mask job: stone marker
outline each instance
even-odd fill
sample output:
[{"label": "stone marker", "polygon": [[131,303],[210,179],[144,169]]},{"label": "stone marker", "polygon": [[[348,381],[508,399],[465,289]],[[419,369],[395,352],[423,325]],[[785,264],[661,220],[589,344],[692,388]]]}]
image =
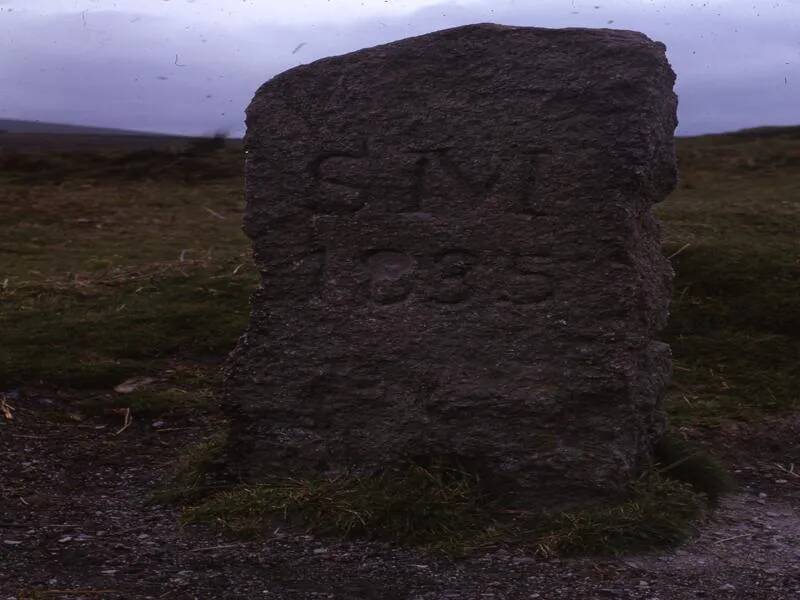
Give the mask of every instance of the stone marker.
[{"label": "stone marker", "polygon": [[276,76],[259,89],[247,112],[246,230],[264,283],[252,299],[252,323],[228,362],[225,401],[232,423],[229,459],[247,482],[282,476],[317,477],[347,472],[365,475],[408,461],[444,461],[471,469],[516,505],[534,507],[584,503],[614,496],[647,460],[653,443],[665,427],[660,402],[670,374],[670,349],[653,338],[666,322],[672,272],[659,246],[659,228],[650,208],[672,190],[677,176],[672,135],[677,122],[673,78],[663,46],[634,31],[526,28],[481,24],[446,30],[303,65]]}]

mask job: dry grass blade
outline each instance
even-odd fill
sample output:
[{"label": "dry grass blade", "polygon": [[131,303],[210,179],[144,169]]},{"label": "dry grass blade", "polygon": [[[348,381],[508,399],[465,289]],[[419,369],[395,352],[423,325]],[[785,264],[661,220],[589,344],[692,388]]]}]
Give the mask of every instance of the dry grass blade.
[{"label": "dry grass blade", "polygon": [[13,420],[13,408],[7,401],[5,395],[0,395],[0,411],[3,415],[5,419],[9,421]]},{"label": "dry grass blade", "polygon": [[725,538],[714,542],[715,545],[724,543],[730,541],[743,538],[752,536],[754,534],[752,533],[744,533],[746,534],[742,534]]},{"label": "dry grass blade", "polygon": [[225,216],[207,207],[203,207],[208,213],[217,218],[221,220],[225,220],[226,218]]},{"label": "dry grass blade", "polygon": [[678,255],[691,246],[691,243],[686,243],[676,251],[669,255],[667,258],[670,259]]},{"label": "dry grass blade", "polygon": [[113,434],[118,435],[124,431],[131,425],[132,421],[132,416],[130,408],[125,408],[123,409],[119,409],[115,412],[119,412],[123,414],[124,418],[123,426]]},{"label": "dry grass blade", "polygon": [[800,478],[800,473],[795,472],[795,466],[793,462],[787,467],[779,463],[775,463],[775,467],[783,473],[783,474],[791,476],[796,478]]}]

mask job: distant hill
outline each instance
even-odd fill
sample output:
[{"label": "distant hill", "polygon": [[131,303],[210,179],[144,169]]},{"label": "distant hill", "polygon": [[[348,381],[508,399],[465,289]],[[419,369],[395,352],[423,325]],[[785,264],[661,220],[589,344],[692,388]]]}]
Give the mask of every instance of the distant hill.
[{"label": "distant hill", "polygon": [[37,121],[0,119],[0,154],[10,152],[80,152],[103,151],[133,151],[158,148],[165,149],[178,146],[182,147],[191,142],[193,138],[171,134],[146,132],[112,128],[107,128]]},{"label": "distant hill", "polygon": [[793,126],[765,126],[739,130],[738,131],[728,132],[722,135],[742,137],[759,137],[763,138],[770,137],[784,137],[800,139],[800,124]]},{"label": "distant hill", "polygon": [[16,133],[55,134],[78,135],[122,135],[179,137],[174,135],[120,129],[96,127],[35,121],[0,119],[0,133]]},{"label": "distant hill", "polygon": [[723,139],[728,138],[732,141],[735,137],[736,139],[747,138],[777,138],[775,137],[794,139],[800,139],[800,125],[779,125],[775,126],[762,126],[724,132],[709,133],[689,135],[675,135],[679,139]]}]

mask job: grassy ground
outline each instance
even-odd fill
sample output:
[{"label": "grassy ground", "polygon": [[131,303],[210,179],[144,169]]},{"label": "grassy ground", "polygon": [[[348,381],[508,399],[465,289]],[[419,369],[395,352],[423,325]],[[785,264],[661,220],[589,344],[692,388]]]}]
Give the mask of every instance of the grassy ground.
[{"label": "grassy ground", "polygon": [[[389,471],[378,477],[362,479],[347,477],[316,480],[285,480],[232,488],[221,492],[196,496],[182,515],[185,523],[213,523],[243,537],[257,535],[288,523],[301,526],[323,535],[372,539],[415,545],[452,555],[466,555],[482,548],[510,545],[544,557],[577,555],[619,554],[643,551],[679,543],[689,538],[694,521],[705,513],[708,506],[707,499],[690,484],[666,476],[655,469],[631,483],[624,500],[581,510],[553,513],[508,511],[487,491],[482,490],[478,479],[465,472],[412,465],[406,468]],[[197,479],[186,479],[194,487]]]},{"label": "grassy ground", "polygon": [[[46,389],[66,399],[77,411],[91,413],[128,408],[136,418],[209,410],[219,386],[218,365],[247,324],[248,297],[258,280],[240,224],[243,201],[240,150],[211,147],[90,153],[0,154],[0,391],[12,396],[20,389]],[[679,140],[681,185],[657,211],[664,222],[665,248],[677,272],[671,322],[665,334],[675,353],[675,379],[667,401],[673,424],[684,427],[714,426],[798,409],[800,381],[800,249],[800,128]],[[547,553],[612,546],[633,547],[655,537],[667,541],[678,540],[699,508],[688,490],[660,475],[632,491],[630,503],[589,513],[558,516],[533,536]],[[311,507],[306,516],[342,509],[333,520],[348,530],[381,527],[394,511],[351,506],[353,488],[377,494],[369,482],[347,481],[332,487],[327,482],[300,482],[294,486],[238,490],[227,505],[240,507],[239,519],[247,526],[255,513]],[[429,489],[434,509],[442,494],[461,499],[467,483],[414,472],[397,479],[414,478],[414,489]],[[474,507],[467,500],[450,503],[457,511],[433,522],[453,529],[473,527]],[[679,527],[663,530],[663,495],[669,491],[675,503],[671,518]],[[202,473],[189,470],[181,485],[196,493]],[[149,377],[147,385],[127,390],[116,387],[133,377]],[[195,520],[218,518],[212,505],[188,514]],[[703,463],[691,462],[682,471],[705,470]],[[319,498],[333,498],[327,509]],[[397,502],[403,494],[387,496]]]},{"label": "grassy ground", "polygon": [[677,275],[671,320],[665,335],[675,354],[675,379],[668,407],[674,424],[717,424],[732,419],[753,419],[765,414],[800,408],[800,260],[800,128],[775,129],[756,133],[686,139],[678,141],[681,176],[680,188],[657,210],[665,225],[665,251],[670,255]]},{"label": "grassy ground", "polygon": [[[246,326],[249,294],[257,283],[246,240],[240,230],[242,203],[238,153],[222,151],[199,154],[160,151],[121,153],[103,158],[85,154],[0,157],[2,179],[0,198],[0,328],[4,334],[0,352],[0,391],[21,386],[55,387],[65,394],[80,390],[80,395],[110,393],[113,387],[132,376],[149,376],[171,382],[195,401],[204,380],[216,380],[216,366]],[[151,413],[161,401],[165,408],[182,402],[179,394],[167,387],[144,398],[140,392],[111,400],[148,406]],[[152,180],[141,176],[147,171],[154,173]]]}]

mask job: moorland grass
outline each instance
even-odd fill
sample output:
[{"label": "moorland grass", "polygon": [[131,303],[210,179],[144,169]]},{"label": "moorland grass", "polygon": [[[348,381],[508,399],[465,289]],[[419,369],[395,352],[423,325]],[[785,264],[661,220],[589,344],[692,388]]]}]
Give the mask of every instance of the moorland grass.
[{"label": "moorland grass", "polygon": [[246,326],[247,318],[248,296],[253,286],[250,279],[229,276],[234,265],[228,264],[215,271],[207,269],[184,276],[179,273],[163,273],[131,282],[112,283],[85,290],[72,288],[43,290],[41,285],[17,291],[14,303],[0,312],[0,326],[5,341],[0,348],[0,385],[4,388],[39,382],[76,389],[92,389],[113,387],[127,377],[156,372],[162,369],[168,359],[221,356],[228,352]]},{"label": "moorland grass", "polygon": [[[258,284],[247,242],[240,229],[242,208],[239,158],[236,152],[193,153],[139,152],[107,157],[81,154],[29,157],[4,156],[0,161],[20,171],[5,170],[6,182],[0,185],[0,321],[0,390],[23,386],[52,386],[67,394],[71,390],[109,390],[127,378],[140,375],[156,375],[176,362],[217,361],[227,353],[247,325],[249,296]],[[122,176],[108,165],[125,165],[127,159],[157,174],[149,179]],[[70,178],[55,177],[39,163],[51,159],[67,163]],[[197,183],[187,184],[174,170],[197,172]],[[138,408],[159,404],[153,398],[134,402]],[[209,161],[218,163],[216,171],[205,169]]]},{"label": "moorland grass", "polygon": [[664,223],[665,253],[670,256],[677,276],[669,326],[663,335],[673,348],[675,372],[667,406],[674,425],[715,425],[734,419],[747,420],[800,408],[800,304],[800,126],[678,140],[681,180],[678,189],[656,210]]}]

